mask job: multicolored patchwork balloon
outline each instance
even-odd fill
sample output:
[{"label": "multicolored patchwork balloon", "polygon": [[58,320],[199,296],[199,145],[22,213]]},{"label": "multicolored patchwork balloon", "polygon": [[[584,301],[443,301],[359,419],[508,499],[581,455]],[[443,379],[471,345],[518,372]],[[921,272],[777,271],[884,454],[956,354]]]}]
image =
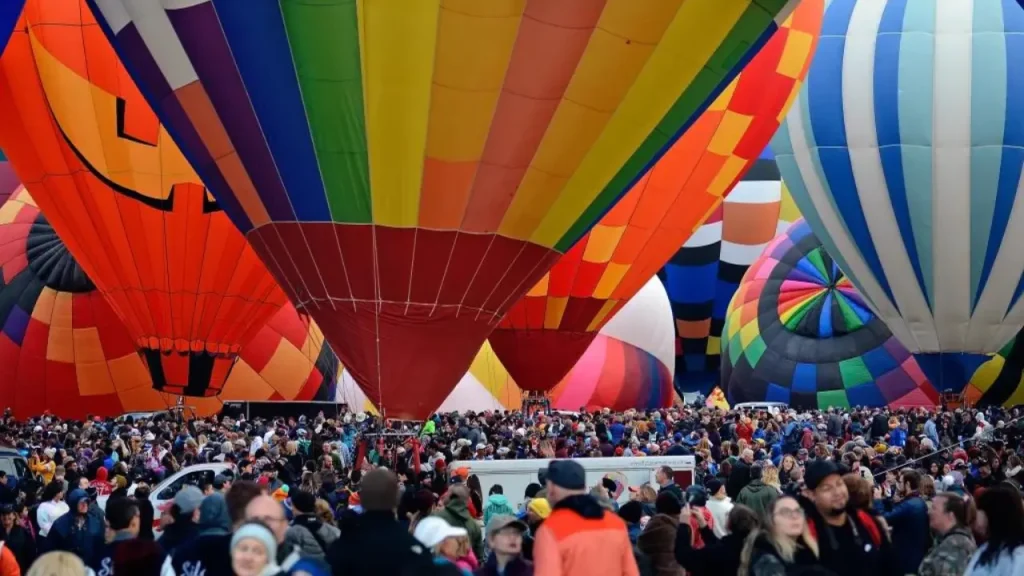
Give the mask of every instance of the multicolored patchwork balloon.
[{"label": "multicolored patchwork balloon", "polygon": [[799,214],[781,179],[770,149],[766,148],[750,171],[746,173],[722,204],[676,253],[659,273],[671,300],[676,332],[675,386],[679,393],[699,392],[707,395],[720,379],[721,334],[727,308],[743,276],[768,243],[798,218]]},{"label": "multicolored patchwork balloon", "polygon": [[935,406],[939,395],[928,381],[916,361],[868,307],[804,220],[798,220],[768,246],[763,254],[747,271],[729,306],[723,331],[722,382],[730,403],[765,401],[783,402],[800,409],[861,406]]}]

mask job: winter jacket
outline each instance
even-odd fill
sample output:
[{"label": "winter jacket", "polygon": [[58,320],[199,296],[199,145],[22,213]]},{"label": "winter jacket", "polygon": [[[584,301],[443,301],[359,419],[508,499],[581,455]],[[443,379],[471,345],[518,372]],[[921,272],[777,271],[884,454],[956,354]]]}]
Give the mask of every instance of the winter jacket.
[{"label": "winter jacket", "polygon": [[513,560],[505,566],[505,571],[499,574],[496,556],[492,553],[484,564],[483,564],[474,572],[474,576],[534,576],[534,570],[533,564],[520,557]]},{"label": "winter jacket", "polygon": [[162,548],[169,554],[173,553],[176,548],[198,536],[200,531],[199,525],[194,522],[191,516],[177,518],[173,523],[166,526],[159,542]]},{"label": "winter jacket", "polygon": [[685,569],[696,576],[713,575],[732,575],[737,574],[741,554],[746,539],[747,533],[729,534],[721,539],[715,539],[714,533],[710,527],[701,529],[705,546],[700,549],[695,549],[692,545],[693,538],[692,529],[688,524],[681,524],[677,533],[674,551],[676,561]]},{"label": "winter jacket", "polygon": [[600,574],[604,576],[638,576],[638,568],[623,520],[616,515],[607,511],[590,495],[575,495],[566,498],[556,504],[552,513],[541,526],[536,535],[533,553],[535,572],[544,576],[572,576],[578,574]]},{"label": "winter jacket", "polygon": [[776,488],[764,484],[762,480],[758,479],[753,481],[741,490],[735,500],[735,504],[741,504],[750,508],[758,514],[761,519],[766,517],[768,509],[771,505],[779,496],[779,492]]},{"label": "winter jacket", "polygon": [[1004,550],[997,556],[995,561],[982,566],[978,564],[981,555],[985,550],[988,544],[983,544],[974,554],[964,574],[968,576],[1018,576],[1024,573],[1024,546],[1019,546],[1011,550]]},{"label": "winter jacket", "polygon": [[432,573],[433,561],[430,552],[400,525],[392,512],[368,511],[351,519],[349,524],[343,528],[343,535],[332,544],[328,552],[328,560],[335,576],[415,576]]},{"label": "winter jacket", "polygon": [[660,488],[658,492],[659,494],[664,493],[669,493],[675,496],[680,503],[683,504],[685,503],[685,498],[682,489],[679,485],[674,482],[670,482],[670,483]]},{"label": "winter jacket", "polygon": [[927,505],[923,499],[915,493],[896,504],[892,510],[883,516],[885,520],[892,529],[892,547],[899,551],[898,560],[900,569],[902,574],[913,574],[921,564],[931,544],[931,535]]},{"label": "winter jacket", "polygon": [[27,572],[37,555],[36,545],[34,540],[29,531],[19,525],[15,524],[9,532],[5,532],[0,526],[0,538],[4,543],[4,547],[11,551],[15,557],[23,573]]},{"label": "winter jacket", "polygon": [[444,519],[450,526],[463,528],[467,531],[474,554],[479,558],[483,558],[484,554],[482,532],[480,525],[470,514],[465,502],[456,498],[449,500],[444,509],[433,515]]},{"label": "winter jacket", "polygon": [[[114,574],[117,561],[126,556],[131,556],[133,550],[139,549],[140,541],[128,534],[120,533],[114,535],[114,539],[108,544],[102,546],[89,566],[97,575],[107,575]],[[166,555],[161,547],[149,541],[147,545],[159,552],[149,559],[149,571],[144,571],[133,576],[154,576],[165,561]]]},{"label": "winter jacket", "polygon": [[649,520],[647,525],[637,540],[637,548],[651,559],[654,571],[657,576],[684,576],[684,569],[675,561],[675,545],[678,523],[677,519],[665,514],[657,514]]},{"label": "winter jacket", "polygon": [[327,551],[336,539],[340,537],[341,532],[338,528],[322,522],[313,515],[309,514],[300,514],[295,517],[286,533],[285,542],[298,548],[302,556],[321,559],[325,559]]},{"label": "winter jacket", "polygon": [[709,498],[705,507],[711,514],[714,519],[714,525],[713,530],[716,537],[721,538],[725,537],[727,533],[728,516],[734,505],[730,498],[726,497],[720,500],[715,498]]},{"label": "winter jacket", "polygon": [[750,481],[750,465],[740,458],[734,463],[726,484],[726,489],[727,495],[735,501],[740,492]]},{"label": "winter jacket", "polygon": [[491,494],[484,509],[483,516],[484,526],[486,527],[492,517],[499,515],[515,515],[514,509],[510,506],[506,497],[500,494]]},{"label": "winter jacket", "polygon": [[85,491],[77,488],[69,494],[68,501],[71,510],[59,518],[54,522],[47,536],[48,550],[59,550],[71,552],[80,557],[88,566],[104,544],[105,526],[90,514],[78,514],[77,507],[80,501],[87,498]]},{"label": "winter jacket", "polygon": [[963,576],[965,570],[977,548],[974,538],[969,529],[957,527],[951,530],[940,538],[923,560],[917,572],[918,576]]},{"label": "winter jacket", "polygon": [[797,548],[792,562],[786,562],[779,554],[772,543],[762,534],[754,540],[749,561],[749,571],[739,576],[784,576],[788,574],[800,574],[800,568],[804,568],[817,565],[817,559],[809,549],[801,546]]}]

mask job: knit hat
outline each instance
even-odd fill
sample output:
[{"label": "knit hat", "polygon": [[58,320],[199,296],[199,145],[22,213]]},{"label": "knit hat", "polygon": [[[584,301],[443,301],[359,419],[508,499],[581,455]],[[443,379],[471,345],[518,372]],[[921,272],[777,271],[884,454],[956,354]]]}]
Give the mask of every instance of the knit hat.
[{"label": "knit hat", "polygon": [[527,506],[527,510],[534,513],[542,519],[547,519],[550,515],[552,511],[550,504],[546,498],[533,498]]},{"label": "knit hat", "polygon": [[231,539],[231,546],[232,552],[242,540],[249,539],[253,539],[261,543],[265,548],[267,552],[267,557],[269,562],[275,562],[277,551],[277,543],[275,537],[268,527],[258,522],[247,522],[235,531]]}]

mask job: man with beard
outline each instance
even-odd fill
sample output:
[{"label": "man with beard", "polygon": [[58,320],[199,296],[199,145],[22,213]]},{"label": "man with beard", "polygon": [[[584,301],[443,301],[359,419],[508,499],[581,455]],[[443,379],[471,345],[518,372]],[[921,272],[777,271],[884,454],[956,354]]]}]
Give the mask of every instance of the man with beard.
[{"label": "man with beard", "polygon": [[810,535],[817,539],[821,565],[839,576],[861,576],[865,574],[876,576],[901,576],[897,559],[879,524],[866,512],[859,510],[848,510],[849,493],[836,464],[829,460],[813,460],[808,463],[805,475],[805,496],[809,501],[804,503]]}]

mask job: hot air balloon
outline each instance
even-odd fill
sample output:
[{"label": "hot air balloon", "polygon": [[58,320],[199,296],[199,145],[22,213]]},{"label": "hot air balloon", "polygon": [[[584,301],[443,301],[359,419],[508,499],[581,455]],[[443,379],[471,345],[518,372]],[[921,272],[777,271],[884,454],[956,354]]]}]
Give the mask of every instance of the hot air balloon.
[{"label": "hot air balloon", "polygon": [[593,340],[602,326],[659,270],[686,239],[713,212],[743,173],[750,168],[771,138],[800,83],[812,56],[823,12],[823,0],[804,1],[783,26],[733,82],[646,176],[511,309],[489,339],[500,359],[523,389],[538,392],[550,391],[574,365]]},{"label": "hot air balloon", "polygon": [[432,0],[409,3],[377,1],[324,5],[288,2],[192,2],[179,6],[118,0],[90,3],[160,117],[171,127],[187,156],[295,302],[315,318],[358,383],[390,416],[423,418],[449,393],[503,313],[594,223],[679,134],[783,20],[795,1],[709,0],[638,2],[515,0]]},{"label": "hot air balloon", "polygon": [[121,66],[111,46],[81,0],[31,0],[0,62],[0,109],[0,145],[56,231],[126,325],[157,390],[193,396],[212,396],[221,390],[241,348],[287,300],[259,258],[203,186]]},{"label": "hot air balloon", "polygon": [[239,360],[224,386],[219,398],[225,401],[335,401],[337,380],[341,370],[337,357],[325,340],[321,331],[314,321],[298,313],[291,304],[285,304],[253,338],[245,343],[239,355]]},{"label": "hot air balloon", "polygon": [[672,405],[674,394],[673,382],[674,340],[670,303],[665,289],[657,278],[652,278],[603,328],[576,364],[551,393],[551,407],[563,410],[598,410],[607,408],[616,411],[666,408]]},{"label": "hot air balloon", "polygon": [[20,185],[20,181],[18,180],[13,168],[2,151],[0,151],[0,205],[1,207]]},{"label": "hot air balloon", "polygon": [[[1024,156],[1019,150],[1024,137],[1024,103],[1018,91],[1024,79],[1024,11],[1012,0],[904,1],[834,0],[826,10],[821,43],[806,82],[786,120],[771,143],[782,174],[802,214],[872,309],[912,353],[919,354],[990,353],[999,350],[1024,325],[1024,249],[1024,196],[1019,187]],[[932,380],[943,389],[957,387],[938,373]]]},{"label": "hot air balloon", "polygon": [[0,208],[0,405],[11,408],[17,418],[33,417],[48,411],[59,417],[81,419],[90,414],[105,417],[132,411],[154,411],[177,405],[177,397],[156,391],[125,327],[89,278],[71,255],[27,192],[22,188]]},{"label": "hot air balloon", "polygon": [[1003,406],[1009,408],[1024,404],[1024,339],[1019,334],[996,353],[988,357],[972,374],[962,396],[971,407]]},{"label": "hot air balloon", "polygon": [[676,333],[675,385],[678,392],[707,394],[719,383],[721,339],[726,309],[746,271],[772,239],[800,216],[782,182],[770,148],[766,148],[750,171],[745,175],[710,218],[688,239],[659,273],[671,299]]},{"label": "hot air balloon", "polygon": [[0,5],[0,54],[2,54],[13,31],[24,6],[25,0],[4,0]]},{"label": "hot air balloon", "polygon": [[800,219],[775,239],[745,274],[727,310],[723,336],[721,381],[730,403],[753,402],[783,402],[800,409],[864,406],[935,406],[940,399],[913,356],[893,336],[880,319],[873,314],[813,233],[808,223]]}]

